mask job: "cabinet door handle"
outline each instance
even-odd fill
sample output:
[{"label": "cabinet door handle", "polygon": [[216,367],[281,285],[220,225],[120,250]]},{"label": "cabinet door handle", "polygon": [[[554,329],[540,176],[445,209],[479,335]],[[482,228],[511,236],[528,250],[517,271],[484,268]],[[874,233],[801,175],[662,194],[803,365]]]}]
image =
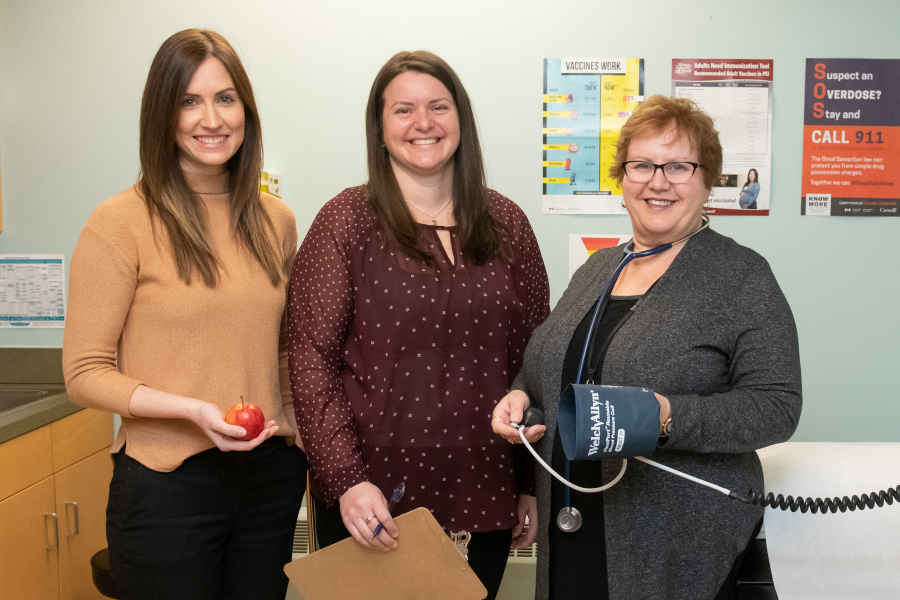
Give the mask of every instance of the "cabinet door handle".
[{"label": "cabinet door handle", "polygon": [[[58,522],[56,513],[44,513],[47,546],[45,547],[48,549],[52,549],[59,546]],[[47,524],[52,518],[52,533]],[[49,543],[52,538],[53,543]]]},{"label": "cabinet door handle", "polygon": [[66,509],[66,516],[68,517],[69,511],[69,506],[73,507],[74,533],[70,533],[67,526],[67,537],[71,537],[79,535],[79,527],[78,506],[77,502],[70,501],[65,503]]}]

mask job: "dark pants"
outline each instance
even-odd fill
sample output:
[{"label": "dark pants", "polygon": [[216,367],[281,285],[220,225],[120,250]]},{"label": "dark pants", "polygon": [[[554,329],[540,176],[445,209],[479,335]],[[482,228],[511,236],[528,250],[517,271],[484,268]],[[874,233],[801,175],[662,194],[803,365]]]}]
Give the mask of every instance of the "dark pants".
[{"label": "dark pants", "polygon": [[[494,600],[501,584],[509,555],[512,538],[512,529],[506,529],[488,532],[472,532],[468,547],[468,561],[471,568],[488,591],[487,600]],[[319,499],[312,498],[317,541],[321,549],[351,536],[343,524],[340,512],[340,506],[337,502],[328,509]]]},{"label": "dark pants", "polygon": [[744,550],[736,559],[731,570],[714,600],[732,600],[738,573],[750,546],[759,534],[763,524],[763,519],[760,518]]},{"label": "dark pants", "polygon": [[123,600],[216,600],[225,599],[284,600],[288,581],[282,569],[291,559],[293,535],[305,488],[307,462],[305,454],[296,446],[287,446],[281,437],[273,437],[249,452],[223,452],[214,448],[187,459],[177,470],[166,473],[152,471],[121,451],[114,456],[114,470],[107,512],[107,533],[112,575],[117,581]]}]

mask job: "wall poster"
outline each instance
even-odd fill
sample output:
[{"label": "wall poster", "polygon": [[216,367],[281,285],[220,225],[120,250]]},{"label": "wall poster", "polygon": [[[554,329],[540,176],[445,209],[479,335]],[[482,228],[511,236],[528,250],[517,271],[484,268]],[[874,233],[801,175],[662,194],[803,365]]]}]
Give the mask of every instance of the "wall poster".
[{"label": "wall poster", "polygon": [[770,206],[773,79],[773,61],[768,59],[672,59],[672,96],[689,98],[712,117],[718,131],[724,154],[722,174],[711,190],[707,211],[711,214],[751,216],[768,215]]},{"label": "wall poster", "polygon": [[64,328],[66,308],[64,276],[64,256],[60,254],[33,254],[31,255],[0,255],[0,327]]},{"label": "wall poster", "polygon": [[632,234],[569,234],[569,278],[571,279],[577,269],[584,264],[591,255],[598,250],[608,248],[615,247],[628,241],[632,238]]},{"label": "wall poster", "polygon": [[643,59],[607,58],[544,58],[543,99],[543,214],[623,214],[621,190],[615,180],[608,175],[614,161],[615,147],[621,127],[643,97]]},{"label": "wall poster", "polygon": [[803,160],[800,214],[809,216],[897,217],[900,200],[900,59],[807,59],[805,85]]}]

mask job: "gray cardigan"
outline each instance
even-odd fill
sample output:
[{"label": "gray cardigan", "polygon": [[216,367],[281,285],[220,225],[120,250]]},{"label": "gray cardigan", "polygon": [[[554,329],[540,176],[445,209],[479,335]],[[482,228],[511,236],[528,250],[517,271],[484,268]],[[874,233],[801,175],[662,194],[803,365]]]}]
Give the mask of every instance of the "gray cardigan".
[{"label": "gray cardigan", "polygon": [[[801,410],[800,364],[796,327],[789,307],[766,261],[758,254],[708,229],[692,237],[613,339],[602,367],[603,384],[648,387],[670,399],[674,432],[649,458],[726,488],[741,491],[764,488],[761,466],[754,450],[787,440],[796,429]],[[713,598],[749,539],[764,509],[743,504],[707,488],[631,459],[623,480],[605,493],[604,502],[610,597],[616,599]],[[546,413],[547,433],[535,446],[549,464],[555,434],[562,365],[570,339],[623,255],[621,247],[596,252],[576,273],[546,322],[534,332],[513,388],[522,390]],[[548,527],[555,527],[556,515],[550,515],[550,474],[537,467],[539,522],[536,600],[546,600],[549,586]],[[605,483],[617,475],[622,462],[608,459],[603,466]]]}]

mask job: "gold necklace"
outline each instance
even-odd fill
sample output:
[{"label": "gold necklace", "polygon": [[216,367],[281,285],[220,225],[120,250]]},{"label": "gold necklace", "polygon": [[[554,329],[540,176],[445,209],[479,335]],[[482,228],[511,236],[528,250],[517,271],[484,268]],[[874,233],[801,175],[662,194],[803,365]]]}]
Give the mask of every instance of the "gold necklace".
[{"label": "gold necklace", "polygon": [[450,204],[452,201],[452,196],[437,213],[433,215],[431,215],[422,210],[410,201],[406,200],[406,203],[414,209],[424,215],[430,219],[433,226],[437,226],[437,217],[439,217]]}]

